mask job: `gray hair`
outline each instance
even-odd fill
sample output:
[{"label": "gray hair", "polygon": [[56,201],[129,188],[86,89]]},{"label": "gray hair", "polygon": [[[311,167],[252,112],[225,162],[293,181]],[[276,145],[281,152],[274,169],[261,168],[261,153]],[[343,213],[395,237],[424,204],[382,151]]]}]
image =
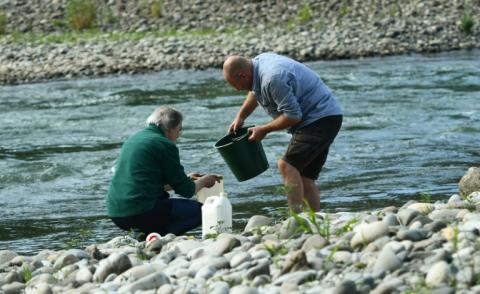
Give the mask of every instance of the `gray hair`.
[{"label": "gray hair", "polygon": [[159,127],[163,130],[168,130],[172,129],[176,127],[181,123],[183,119],[183,115],[178,111],[170,107],[165,107],[161,106],[154,110],[154,112],[147,118],[146,123],[147,125],[154,124]]}]

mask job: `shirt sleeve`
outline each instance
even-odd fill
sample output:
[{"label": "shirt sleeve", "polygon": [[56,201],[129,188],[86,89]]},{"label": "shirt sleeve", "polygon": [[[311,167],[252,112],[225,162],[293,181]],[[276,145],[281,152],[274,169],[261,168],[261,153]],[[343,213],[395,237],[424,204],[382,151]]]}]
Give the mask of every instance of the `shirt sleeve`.
[{"label": "shirt sleeve", "polygon": [[186,198],[190,198],[194,195],[195,191],[195,184],[186,174],[183,167],[180,162],[179,153],[178,148],[174,145],[170,145],[164,150],[164,155],[162,159],[162,163],[165,167],[164,173],[165,179],[166,184],[170,185],[177,195],[178,194]]},{"label": "shirt sleeve", "polygon": [[302,119],[302,112],[297,98],[294,93],[294,89],[296,88],[295,80],[291,78],[285,73],[281,73],[272,77],[267,87],[268,92],[277,105],[277,111],[283,114],[288,117],[298,119]]}]

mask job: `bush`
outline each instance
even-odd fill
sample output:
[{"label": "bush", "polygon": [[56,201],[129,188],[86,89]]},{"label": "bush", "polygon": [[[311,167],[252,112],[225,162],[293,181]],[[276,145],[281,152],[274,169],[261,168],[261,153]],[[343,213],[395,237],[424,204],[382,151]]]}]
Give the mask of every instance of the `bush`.
[{"label": "bush", "polygon": [[4,34],[6,31],[6,27],[8,20],[6,14],[5,15],[4,11],[0,10],[0,34]]},{"label": "bush", "polygon": [[163,0],[155,0],[150,6],[150,16],[156,18],[161,17],[163,10]]},{"label": "bush", "polygon": [[96,18],[96,6],[94,1],[90,0],[69,0],[66,7],[67,21],[71,28],[77,30],[89,29],[95,26]]},{"label": "bush", "polygon": [[300,22],[301,23],[305,23],[311,20],[312,16],[312,10],[309,4],[308,3],[304,3],[301,8],[299,12],[298,18]]},{"label": "bush", "polygon": [[459,28],[463,33],[470,34],[472,33],[472,29],[474,24],[473,19],[470,15],[464,15],[461,19],[460,21]]}]

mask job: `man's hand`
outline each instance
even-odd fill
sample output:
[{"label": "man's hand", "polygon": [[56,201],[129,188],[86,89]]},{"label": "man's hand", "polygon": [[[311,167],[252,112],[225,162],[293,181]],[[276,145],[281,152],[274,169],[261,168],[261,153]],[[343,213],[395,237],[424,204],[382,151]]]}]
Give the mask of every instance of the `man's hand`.
[{"label": "man's hand", "polygon": [[203,187],[205,187],[209,188],[215,185],[215,182],[220,182],[220,181],[223,177],[219,175],[209,174],[207,175],[205,175],[200,178],[199,181],[201,181]]},{"label": "man's hand", "polygon": [[193,172],[191,174],[190,172],[187,176],[192,180],[196,180],[202,177],[204,175],[199,173]]},{"label": "man's hand", "polygon": [[238,117],[236,117],[232,123],[230,125],[228,131],[229,134],[235,133],[243,126],[244,122],[244,120]]},{"label": "man's hand", "polygon": [[263,140],[267,134],[268,133],[263,126],[256,126],[248,129],[249,134],[250,134],[248,139],[250,140],[259,141]]}]

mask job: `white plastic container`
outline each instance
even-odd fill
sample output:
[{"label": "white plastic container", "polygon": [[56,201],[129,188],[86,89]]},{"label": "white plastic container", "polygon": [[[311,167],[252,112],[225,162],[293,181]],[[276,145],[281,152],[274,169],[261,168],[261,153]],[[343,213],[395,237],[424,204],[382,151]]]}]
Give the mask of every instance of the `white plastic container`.
[{"label": "white plastic container", "polygon": [[208,188],[203,188],[198,191],[196,195],[197,195],[197,201],[204,203],[207,198],[213,196],[217,196],[224,192],[224,187],[223,180],[222,178],[219,182],[215,182],[215,183],[212,187]]},{"label": "white plastic container", "polygon": [[230,202],[227,197],[226,193],[222,192],[219,196],[211,196],[206,199],[204,204],[202,207],[202,238],[204,238],[210,234],[216,234],[224,232],[231,232],[232,228],[232,207]]}]

